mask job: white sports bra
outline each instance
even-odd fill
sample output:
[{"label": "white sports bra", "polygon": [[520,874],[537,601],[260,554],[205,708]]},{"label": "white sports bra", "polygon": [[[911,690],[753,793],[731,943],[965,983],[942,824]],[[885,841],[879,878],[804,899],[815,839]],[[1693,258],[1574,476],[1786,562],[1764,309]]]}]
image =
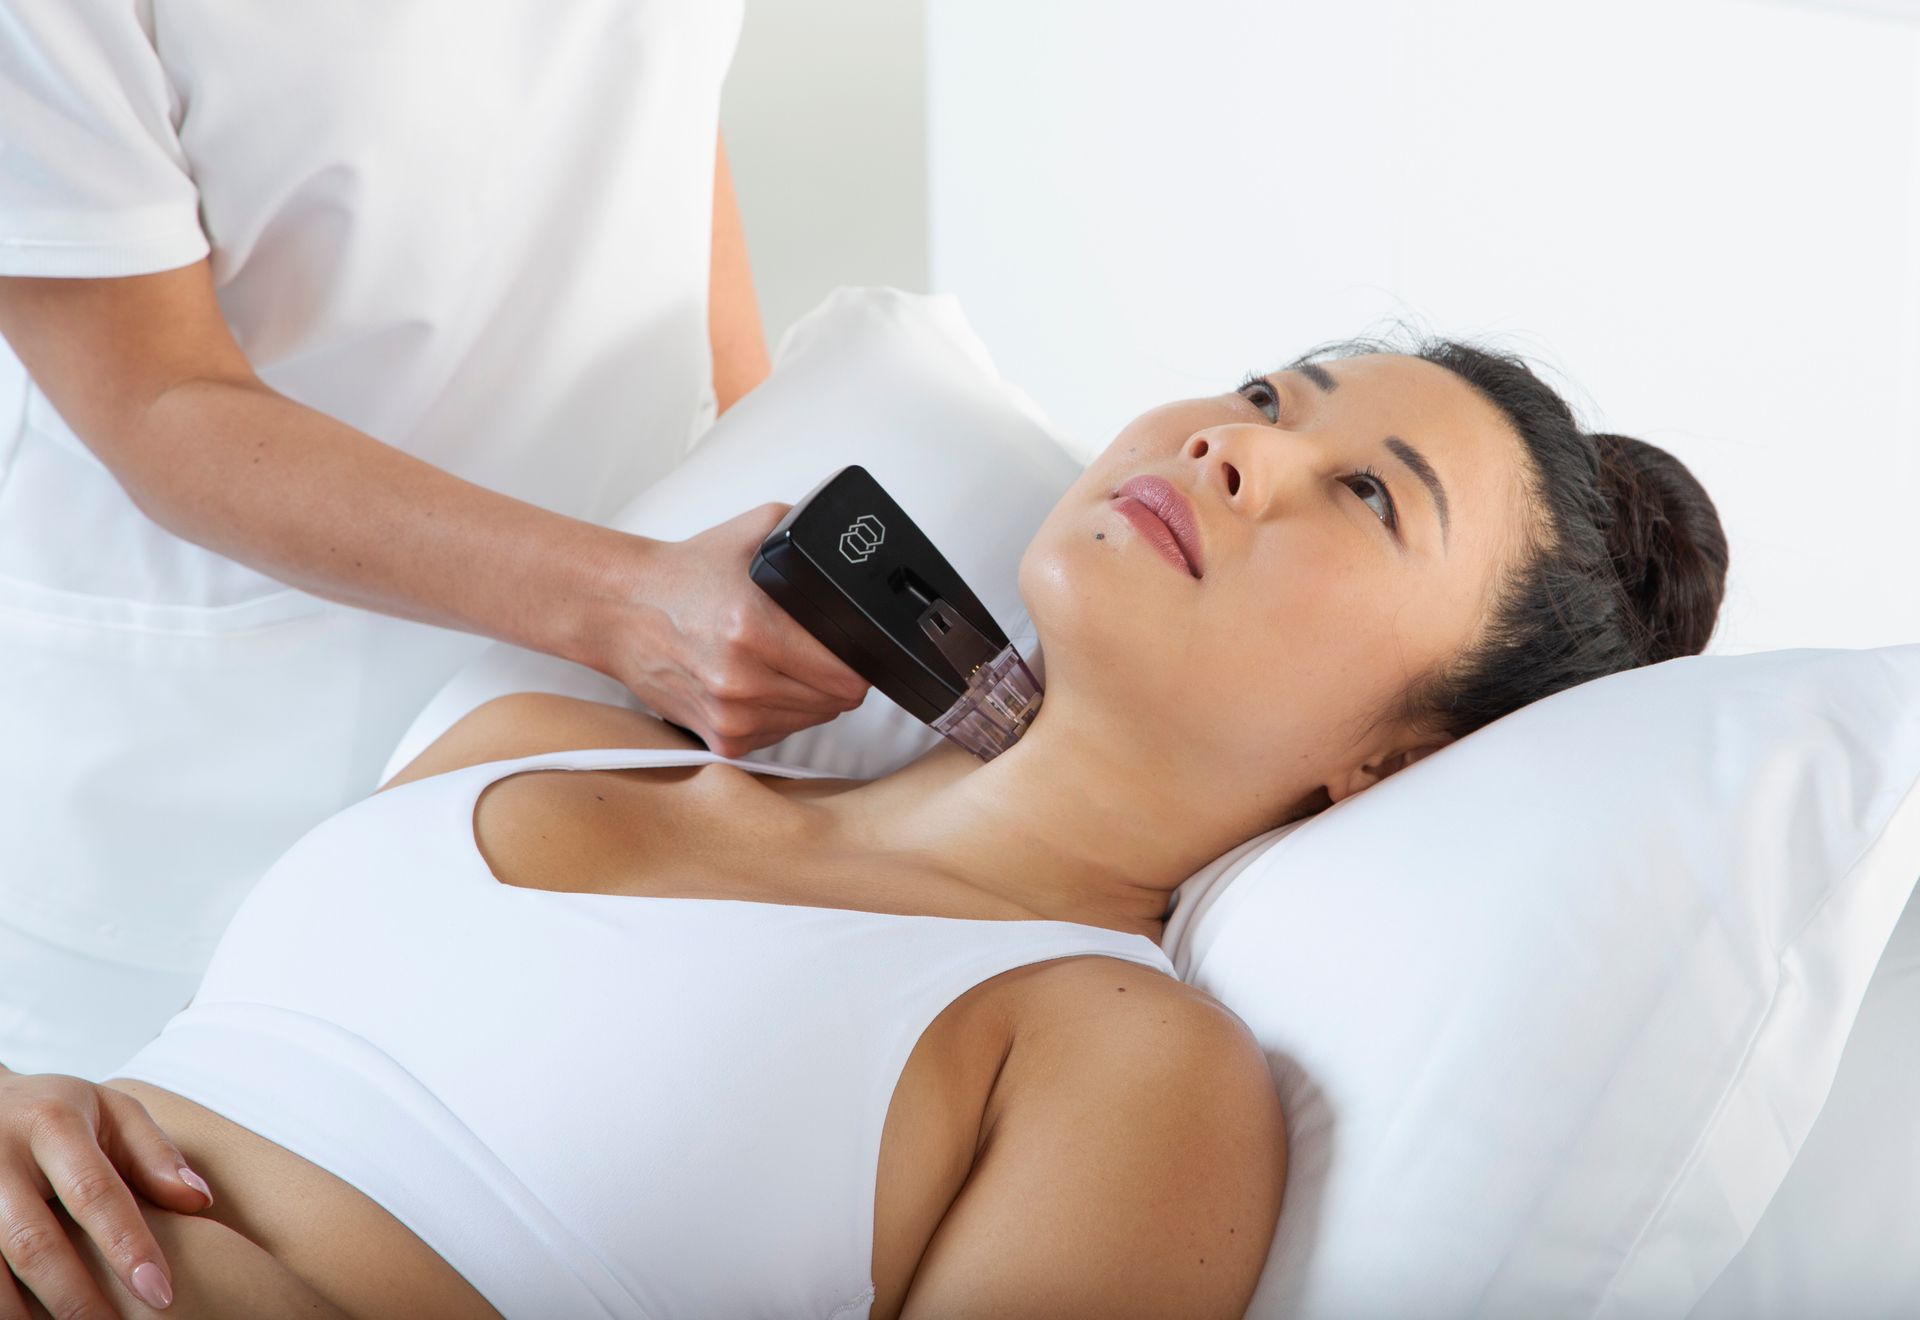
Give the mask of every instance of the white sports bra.
[{"label": "white sports bra", "polygon": [[717,899],[554,892],[500,884],[474,842],[473,808],[486,786],[522,770],[627,768],[723,762],[756,773],[825,778],[827,773],[676,749],[583,749],[491,762],[410,782],[358,802],[314,827],[268,869],[228,925],[192,1003],[113,1076],[144,1080],[204,1105],[331,1172],[379,1203],[458,1270],[505,1317],[583,1317],[866,1317],[875,1291],[870,1274],[880,1139],[893,1092],[917,1040],[950,1003],[979,983],[1017,966],[1100,953],[1175,974],[1167,956],[1150,938],[1066,921],[959,919]]}]

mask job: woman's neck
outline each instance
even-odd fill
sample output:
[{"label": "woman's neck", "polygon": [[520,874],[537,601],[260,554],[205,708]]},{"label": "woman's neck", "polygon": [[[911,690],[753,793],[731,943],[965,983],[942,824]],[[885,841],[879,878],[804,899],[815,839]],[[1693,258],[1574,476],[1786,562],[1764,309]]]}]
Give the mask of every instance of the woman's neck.
[{"label": "woman's neck", "polygon": [[1247,835],[1208,815],[1207,803],[1176,798],[1174,777],[1142,756],[1138,746],[1075,721],[1068,703],[1051,697],[1019,743],[987,763],[948,741],[890,775],[802,802],[810,838],[830,854],[895,857],[1042,919],[1078,922],[1159,938],[1174,888],[1211,859]]}]

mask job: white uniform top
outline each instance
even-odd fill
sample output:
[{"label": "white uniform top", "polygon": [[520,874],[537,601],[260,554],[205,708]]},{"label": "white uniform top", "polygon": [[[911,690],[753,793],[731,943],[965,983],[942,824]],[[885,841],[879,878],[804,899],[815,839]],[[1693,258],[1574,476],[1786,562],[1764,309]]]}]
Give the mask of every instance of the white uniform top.
[{"label": "white uniform top", "polygon": [[[738,36],[741,0],[328,0],[327,4],[254,6],[187,0],[7,0],[0,8],[0,274],[106,278],[177,268],[209,254],[222,310],[257,374],[274,389],[458,476],[568,515],[601,522],[680,459],[713,412],[706,316],[713,175],[721,84]],[[185,1002],[224,924],[252,882],[306,829],[372,789],[384,758],[432,691],[488,640],[327,602],[173,535],[143,515],[7,352],[0,348],[0,1064],[89,1072],[122,1059]]]}]

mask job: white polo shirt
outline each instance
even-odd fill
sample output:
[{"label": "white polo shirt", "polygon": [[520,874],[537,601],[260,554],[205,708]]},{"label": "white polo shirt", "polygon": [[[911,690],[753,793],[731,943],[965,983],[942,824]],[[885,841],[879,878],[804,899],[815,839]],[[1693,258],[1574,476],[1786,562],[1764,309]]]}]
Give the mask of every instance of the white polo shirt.
[{"label": "white polo shirt", "polygon": [[[172,269],[208,256],[224,315],[260,378],[278,391],[465,479],[574,517],[600,522],[678,461],[713,411],[706,319],[713,173],[721,85],[739,33],[740,0],[335,0],[320,4],[237,4],[206,0],[0,0],[0,275],[115,277]],[[429,695],[488,640],[330,603],[173,535],[146,517],[0,346],[0,946],[0,1055],[0,1064],[82,1071],[122,1060],[184,1002],[227,918],[253,880],[308,828],[371,790],[387,753]],[[101,1007],[112,968],[125,968],[142,1006]],[[62,1021],[60,1004],[96,1001]]]}]

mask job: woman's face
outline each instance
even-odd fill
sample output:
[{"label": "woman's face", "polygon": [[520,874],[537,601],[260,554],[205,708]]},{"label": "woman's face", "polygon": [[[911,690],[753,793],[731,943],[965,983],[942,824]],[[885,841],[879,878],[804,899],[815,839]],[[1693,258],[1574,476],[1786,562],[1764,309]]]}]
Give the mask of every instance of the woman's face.
[{"label": "woman's face", "polygon": [[[1496,409],[1450,371],[1410,356],[1371,354],[1270,374],[1231,392],[1158,406],[1127,425],[1054,507],[1021,560],[1019,581],[1044,651],[1047,700],[1057,718],[1100,721],[1151,766],[1203,776],[1209,791],[1244,795],[1249,813],[1299,801],[1323,785],[1335,801],[1391,772],[1430,741],[1373,720],[1415,680],[1459,653],[1475,637],[1499,571],[1519,543],[1524,513],[1521,441]],[[1163,480],[1190,505],[1194,570],[1156,546],[1151,491],[1144,505],[1115,494],[1135,478]]]}]

